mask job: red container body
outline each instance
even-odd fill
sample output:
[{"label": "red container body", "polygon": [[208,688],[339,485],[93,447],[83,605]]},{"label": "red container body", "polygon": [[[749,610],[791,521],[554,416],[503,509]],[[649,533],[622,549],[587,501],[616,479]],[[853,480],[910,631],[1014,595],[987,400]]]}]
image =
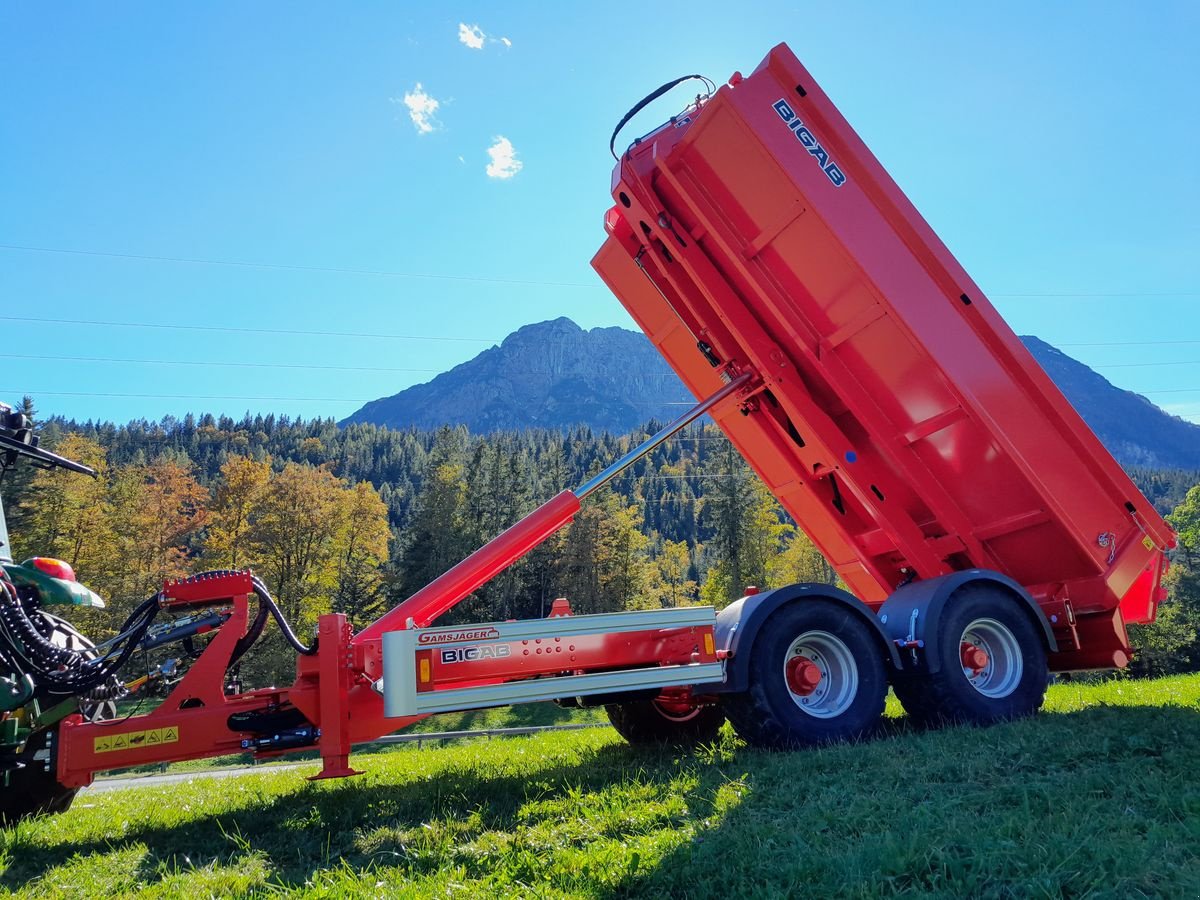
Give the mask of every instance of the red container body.
[{"label": "red container body", "polygon": [[697,398],[718,389],[722,372],[753,371],[762,384],[744,411],[729,409],[716,417],[723,431],[857,595],[876,608],[903,582],[977,568],[999,571],[1027,588],[1051,618],[1060,646],[1050,665],[1061,670],[1125,665],[1129,651],[1125,623],[1152,621],[1174,534],[1067,401],[785,44],[779,46],[746,78],[736,75],[710,98],[633,145],[615,168],[607,239],[592,264]]}]

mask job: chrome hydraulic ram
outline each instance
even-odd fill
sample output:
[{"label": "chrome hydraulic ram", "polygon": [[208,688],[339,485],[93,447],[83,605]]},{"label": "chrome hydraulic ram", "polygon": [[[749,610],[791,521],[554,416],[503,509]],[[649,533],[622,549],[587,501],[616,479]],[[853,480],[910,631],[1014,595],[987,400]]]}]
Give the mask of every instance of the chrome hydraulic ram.
[{"label": "chrome hydraulic ram", "polygon": [[570,521],[580,509],[581,501],[686,426],[747,386],[753,376],[744,372],[576,489],[564,491],[541,506],[465,559],[418,591],[357,635],[356,642],[377,638],[386,632],[406,627],[410,619],[419,627],[426,626],[489,580],[529,552]]}]

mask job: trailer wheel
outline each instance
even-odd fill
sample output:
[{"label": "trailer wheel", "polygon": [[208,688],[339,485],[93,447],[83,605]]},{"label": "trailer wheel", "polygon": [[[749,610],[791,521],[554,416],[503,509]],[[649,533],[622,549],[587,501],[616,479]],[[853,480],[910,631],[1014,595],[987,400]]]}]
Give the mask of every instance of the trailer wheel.
[{"label": "trailer wheel", "polygon": [[819,599],[786,605],[770,616],[754,641],[749,662],[749,684],[747,692],[727,695],[722,704],[738,735],[754,746],[782,749],[856,740],[870,735],[882,716],[887,688],[884,651],[866,620],[844,606]]},{"label": "trailer wheel", "polygon": [[654,700],[642,700],[624,703],[606,705],[605,710],[614,729],[631,745],[666,744],[689,746],[707,743],[715,740],[725,719],[724,711],[717,705],[698,706],[683,712],[675,712]]},{"label": "trailer wheel", "polygon": [[45,749],[48,745],[52,731],[48,729],[30,737],[22,756],[24,766],[8,771],[6,783],[0,782],[0,824],[11,825],[25,818],[39,814],[64,812],[68,809],[77,793],[77,789],[63,786],[57,779],[53,770],[47,771],[44,759],[36,759],[34,755]]},{"label": "trailer wheel", "polygon": [[931,650],[939,655],[943,665],[938,672],[903,672],[894,679],[893,689],[910,717],[922,725],[954,722],[984,725],[1033,715],[1042,705],[1048,680],[1046,652],[1040,631],[1014,599],[1000,591],[981,585],[965,589],[951,600],[941,620]]}]

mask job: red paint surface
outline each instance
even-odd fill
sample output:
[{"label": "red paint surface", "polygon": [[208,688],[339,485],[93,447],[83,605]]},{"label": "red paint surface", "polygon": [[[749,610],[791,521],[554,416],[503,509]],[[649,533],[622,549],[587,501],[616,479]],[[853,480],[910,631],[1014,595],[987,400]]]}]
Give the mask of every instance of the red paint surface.
[{"label": "red paint surface", "polygon": [[[714,416],[721,428],[857,595],[877,606],[912,573],[923,579],[975,567],[1008,574],[1044,603],[1069,603],[1093,645],[1052,657],[1052,668],[1074,668],[1080,661],[1119,660],[1129,653],[1122,612],[1137,622],[1152,616],[1162,551],[1174,541],[1171,530],[1116,463],[789,49],[780,44],[753,73],[634,146],[613,171],[614,206],[604,218],[608,237],[592,264],[697,398],[713,391],[718,376],[695,346],[709,344],[722,364],[759,373],[765,385],[744,417],[731,410]],[[774,106],[781,100],[846,177],[838,187]]]}]

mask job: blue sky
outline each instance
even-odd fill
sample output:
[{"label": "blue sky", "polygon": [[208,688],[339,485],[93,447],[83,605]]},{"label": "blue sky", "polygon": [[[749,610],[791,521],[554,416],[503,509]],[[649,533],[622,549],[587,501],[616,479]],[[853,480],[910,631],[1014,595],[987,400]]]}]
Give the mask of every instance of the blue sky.
[{"label": "blue sky", "polygon": [[[656,3],[622,9],[615,4],[112,3],[0,5],[0,400],[33,391],[42,413],[115,420],[205,411],[337,416],[462,362],[523,324],[567,314],[584,327],[632,324],[587,266],[601,239],[611,167],[607,146],[612,126],[637,99],[676,75],[698,72],[718,80],[753,68],[775,42],[787,41],[1018,332],[1036,334],[1176,413],[1200,422],[1200,102],[1200,4],[1186,3],[804,3]],[[629,133],[647,130],[683,105],[678,94],[642,113]],[[136,327],[36,322],[30,319],[139,323]]]}]

